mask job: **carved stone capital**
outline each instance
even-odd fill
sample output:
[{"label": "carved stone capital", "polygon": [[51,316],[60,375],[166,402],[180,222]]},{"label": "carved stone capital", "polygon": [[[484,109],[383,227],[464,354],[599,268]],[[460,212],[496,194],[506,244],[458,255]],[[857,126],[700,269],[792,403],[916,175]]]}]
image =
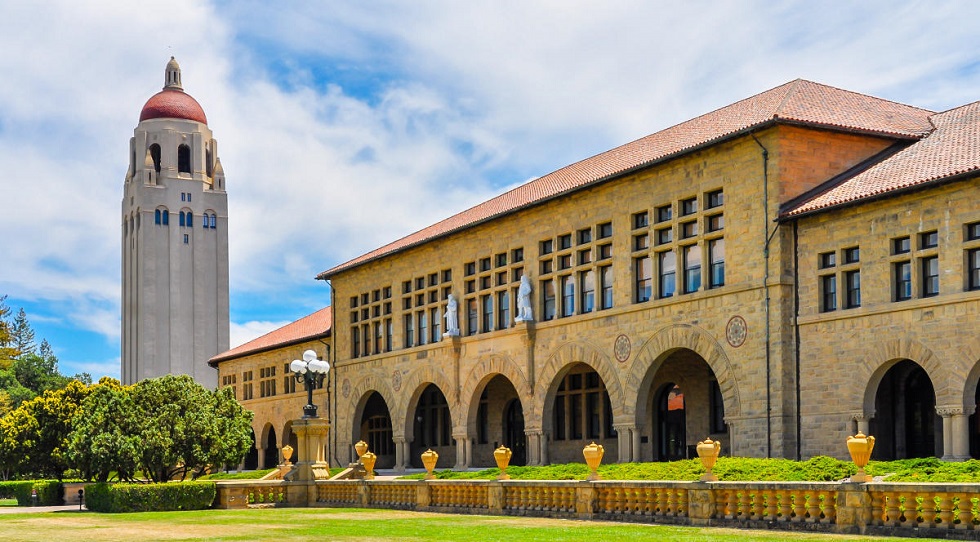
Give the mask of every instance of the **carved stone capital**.
[{"label": "carved stone capital", "polygon": [[964,409],[962,405],[936,405],[936,413],[945,418],[946,417],[955,416],[964,414]]}]

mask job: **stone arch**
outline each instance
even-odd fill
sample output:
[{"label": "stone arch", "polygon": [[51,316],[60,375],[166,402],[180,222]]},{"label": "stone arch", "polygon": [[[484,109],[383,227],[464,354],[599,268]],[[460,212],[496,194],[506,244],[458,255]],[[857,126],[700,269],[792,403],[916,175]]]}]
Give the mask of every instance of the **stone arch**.
[{"label": "stone arch", "polygon": [[874,349],[861,358],[862,362],[855,365],[855,382],[866,382],[862,390],[860,385],[856,386],[845,404],[862,405],[862,414],[867,418],[874,417],[876,395],[880,384],[888,370],[900,361],[907,359],[916,363],[924,369],[932,382],[936,397],[936,405],[963,405],[963,385],[956,382],[962,382],[934,352],[919,341],[907,338],[895,338],[876,341]]},{"label": "stone arch", "polygon": [[[413,434],[412,417],[418,401],[428,384],[433,384],[440,390],[445,397],[450,409],[450,416],[454,421],[459,414],[455,412],[459,407],[459,399],[457,395],[455,386],[446,374],[430,366],[422,366],[411,372],[402,382],[400,389],[405,390],[411,390],[411,393],[402,393],[402,400],[397,406],[393,415],[393,435],[402,437]],[[396,414],[400,422],[395,422]]]},{"label": "stone arch", "polygon": [[[375,373],[369,373],[361,378],[352,388],[345,402],[346,411],[344,415],[339,416],[337,431],[337,437],[352,438],[354,425],[358,424],[371,393],[377,392],[385,402],[388,407],[393,424],[393,432],[398,426],[394,421],[400,418],[396,411],[397,405],[395,396],[389,384],[390,380],[386,375]],[[348,446],[352,446],[355,442],[351,442]]]},{"label": "stone arch", "polygon": [[[264,448],[268,440],[269,435],[269,431],[275,431],[275,424],[269,420],[263,421],[259,430],[254,432],[261,437],[257,439],[257,443],[261,445]],[[276,436],[278,440],[280,436],[276,430]]]},{"label": "stone arch", "polygon": [[[533,418],[535,423],[542,427],[552,414],[552,400],[561,379],[574,363],[584,363],[594,369],[603,381],[611,403],[614,419],[619,417],[624,413],[623,390],[615,367],[606,355],[591,343],[580,340],[566,343],[554,351],[542,368],[536,384],[534,412],[541,412],[540,418]],[[527,423],[529,430],[533,424]]]},{"label": "stone arch", "polygon": [[533,412],[533,392],[523,372],[513,360],[507,356],[495,354],[481,358],[468,374],[461,389],[460,397],[461,407],[458,413],[459,418],[453,421],[455,427],[466,427],[471,429],[475,426],[479,401],[478,390],[482,390],[487,383],[498,375],[508,380],[515,388],[526,418]]},{"label": "stone arch", "polygon": [[736,417],[740,415],[740,400],[737,379],[729,359],[720,343],[711,336],[706,330],[690,324],[675,324],[659,330],[642,344],[626,376],[625,394],[626,408],[625,415],[631,417],[630,423],[642,424],[645,410],[636,406],[642,403],[644,404],[651,384],[661,365],[671,354],[681,349],[687,349],[699,355],[707,364],[716,378],[723,397],[726,417]]},{"label": "stone arch", "polygon": [[975,407],[975,400],[977,388],[980,383],[980,335],[962,349],[963,353],[962,359],[968,361],[968,373],[964,385],[962,400],[965,412],[971,412]]}]

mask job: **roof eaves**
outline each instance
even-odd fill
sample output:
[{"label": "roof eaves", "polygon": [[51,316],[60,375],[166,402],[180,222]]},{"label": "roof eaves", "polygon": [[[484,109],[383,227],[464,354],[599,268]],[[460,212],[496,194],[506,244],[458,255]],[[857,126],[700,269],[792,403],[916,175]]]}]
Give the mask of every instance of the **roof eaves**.
[{"label": "roof eaves", "polygon": [[314,340],[327,338],[331,336],[331,330],[327,329],[326,331],[282,342],[235,353],[231,355],[221,354],[212,358],[207,362],[209,366],[216,367],[220,363],[237,359],[248,356],[262,353]]}]

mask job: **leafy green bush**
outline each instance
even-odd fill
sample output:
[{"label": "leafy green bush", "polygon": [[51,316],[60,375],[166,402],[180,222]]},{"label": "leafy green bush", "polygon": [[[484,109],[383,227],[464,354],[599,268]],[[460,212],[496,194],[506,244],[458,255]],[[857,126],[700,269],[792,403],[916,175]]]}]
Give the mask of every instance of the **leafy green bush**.
[{"label": "leafy green bush", "polygon": [[156,484],[111,484],[101,483],[90,486],[86,492],[86,505],[89,510],[100,512],[133,512],[156,511],[197,510],[209,508],[213,502],[216,494],[216,487],[214,482],[172,482]]},{"label": "leafy green bush", "polygon": [[[0,482],[0,498],[16,498],[19,506],[30,506],[35,504],[39,506],[53,506],[62,504],[64,488],[62,483],[56,480],[28,480],[24,481],[14,481]],[[37,502],[31,500],[32,490],[37,490]]]}]

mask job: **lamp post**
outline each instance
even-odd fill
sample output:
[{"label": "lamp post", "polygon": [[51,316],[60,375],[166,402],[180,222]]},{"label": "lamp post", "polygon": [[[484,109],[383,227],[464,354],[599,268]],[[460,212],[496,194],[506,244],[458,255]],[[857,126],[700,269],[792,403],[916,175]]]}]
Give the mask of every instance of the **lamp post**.
[{"label": "lamp post", "polygon": [[306,389],[308,396],[308,400],[307,404],[303,409],[303,419],[317,418],[317,406],[313,404],[313,392],[314,388],[322,384],[323,381],[330,369],[330,365],[327,361],[318,359],[316,353],[312,350],[306,350],[303,354],[303,360],[295,360],[291,362],[290,367],[297,382],[302,382]]}]

